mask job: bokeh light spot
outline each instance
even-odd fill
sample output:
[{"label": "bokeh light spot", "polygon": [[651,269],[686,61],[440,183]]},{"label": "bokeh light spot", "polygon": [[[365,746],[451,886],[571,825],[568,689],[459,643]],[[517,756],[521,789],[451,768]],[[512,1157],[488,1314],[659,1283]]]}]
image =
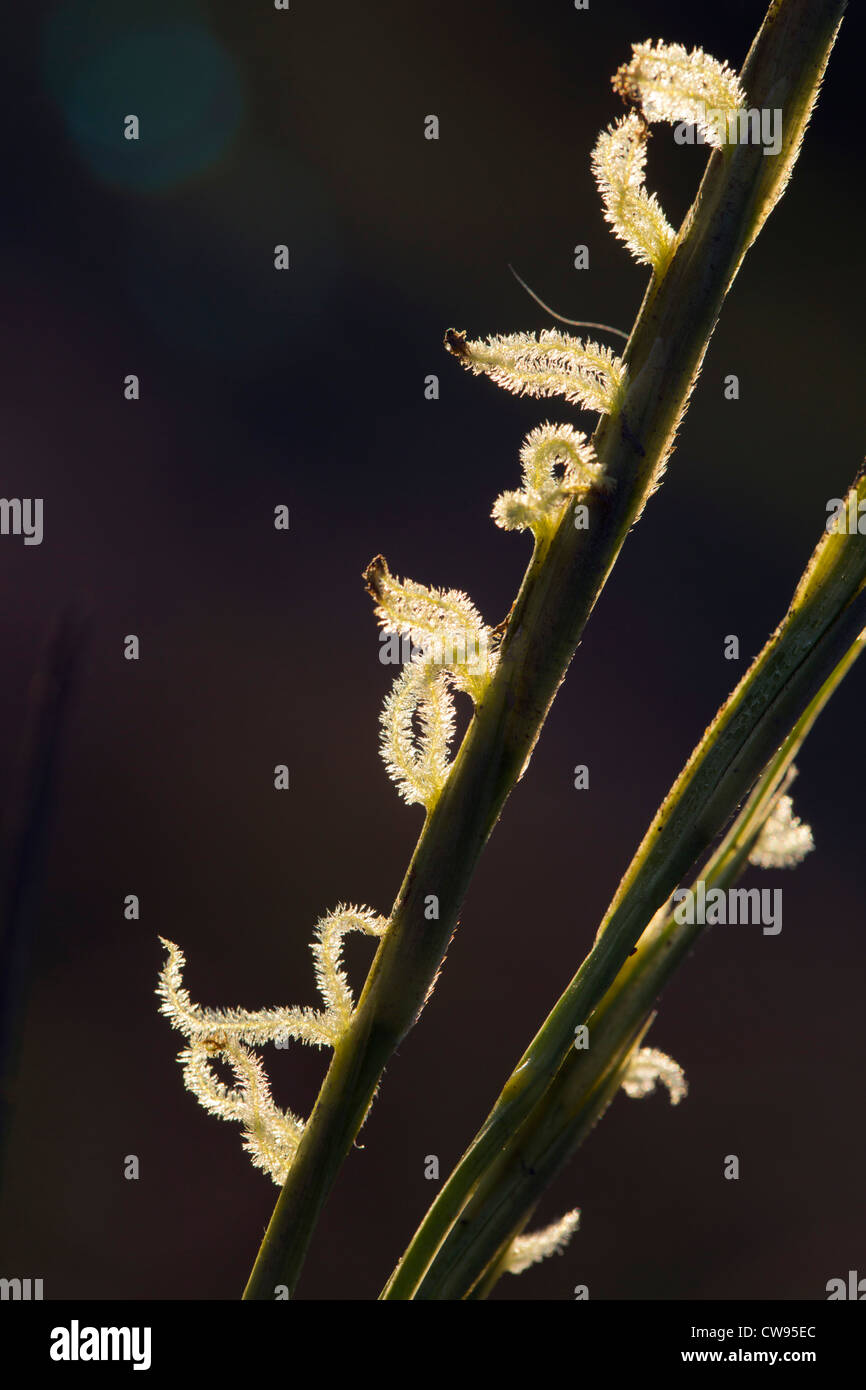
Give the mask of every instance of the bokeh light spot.
[{"label": "bokeh light spot", "polygon": [[[87,12],[78,17],[75,6],[64,6],[46,32],[46,80],[53,89],[79,155],[99,180],[132,191],[153,192],[176,187],[210,167],[226,152],[240,126],[245,104],[242,86],[232,58],[202,24],[193,19],[142,23],[142,16],[119,25],[116,16],[105,18],[91,7],[80,7]],[[133,115],[139,119],[139,139],[125,138],[125,117]],[[72,39],[67,48],[62,41],[67,33]]]}]

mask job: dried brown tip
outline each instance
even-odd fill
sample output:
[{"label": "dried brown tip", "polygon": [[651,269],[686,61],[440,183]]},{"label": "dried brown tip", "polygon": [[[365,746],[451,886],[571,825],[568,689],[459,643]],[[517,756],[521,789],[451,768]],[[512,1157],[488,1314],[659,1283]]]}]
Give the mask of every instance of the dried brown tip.
[{"label": "dried brown tip", "polygon": [[385,559],[380,553],[367,566],[362,576],[367,591],[375,600],[381,600],[383,581],[391,576]]},{"label": "dried brown tip", "polygon": [[448,329],[445,334],[444,339],[444,344],[447,350],[460,360],[465,360],[469,354],[467,346],[467,340],[465,332],[460,331],[453,329]]},{"label": "dried brown tip", "polygon": [[633,64],[629,63],[621,66],[611,78],[611,84],[614,91],[627,103],[640,103],[640,92],[639,87],[631,70]]}]

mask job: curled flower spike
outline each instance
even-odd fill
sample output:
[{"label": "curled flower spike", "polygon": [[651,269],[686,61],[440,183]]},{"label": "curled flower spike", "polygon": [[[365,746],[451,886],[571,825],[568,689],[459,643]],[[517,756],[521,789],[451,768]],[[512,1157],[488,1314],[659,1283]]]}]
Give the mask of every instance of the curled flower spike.
[{"label": "curled flower spike", "polygon": [[168,1018],[173,1026],[194,1042],[218,1035],[224,1038],[260,1046],[276,1037],[291,1038],[316,1046],[331,1045],[332,1035],[325,1016],[308,1008],[275,1008],[252,1012],[238,1009],[212,1010],[193,1004],[187,991],[182,984],[182,972],[186,962],[184,954],[175,944],[161,937],[160,940],[168,952],[168,957],[160,977],[157,993],[163,999],[159,1011]]},{"label": "curled flower spike", "polygon": [[647,121],[685,122],[696,126],[707,143],[720,148],[725,144],[728,122],[746,103],[746,96],[737,76],[726,63],[720,62],[696,47],[690,54],[682,45],[650,42],[633,45],[631,61],[619,69],[612,80],[613,88],[627,100],[639,103]]},{"label": "curled flower spike", "polygon": [[543,330],[538,337],[530,333],[492,336],[485,340],[468,341],[465,334],[452,329],[445,336],[446,347],[473,373],[487,375],[498,384],[515,394],[539,397],[561,396],[572,403],[603,414],[613,412],[620,404],[624,390],[625,366],[609,348],[553,330]]},{"label": "curled flower spike", "polygon": [[[279,1186],[285,1181],[303,1132],[303,1123],[290,1112],[281,1110],[274,1104],[261,1060],[234,1040],[214,1039],[195,1043],[180,1054],[178,1060],[184,1065],[184,1084],[209,1112],[223,1118],[240,1122],[243,1127],[243,1147],[250,1154],[253,1166],[264,1169]],[[240,1089],[230,1091],[214,1074],[211,1063],[216,1057],[223,1057],[233,1070]]]},{"label": "curled flower spike", "polygon": [[580,1214],[579,1209],[574,1209],[552,1224],[536,1232],[516,1237],[510,1246],[505,1259],[505,1270],[516,1275],[554,1253],[562,1253],[579,1224]]},{"label": "curled flower spike", "polygon": [[443,788],[450,768],[448,749],[455,725],[452,689],[467,692],[476,704],[481,700],[497,661],[496,639],[464,592],[456,590],[440,590],[393,577],[382,555],[373,560],[363,575],[369,592],[376,600],[376,613],[384,631],[408,637],[418,649],[397,678],[385,702],[381,717],[380,751],[389,774],[407,804],[419,803],[431,810]]},{"label": "curled flower spike", "polygon": [[376,937],[383,937],[389,922],[369,909],[339,904],[337,909],[321,918],[316,925],[314,942],[312,948],[318,987],[326,1006],[327,1017],[337,1025],[336,1033],[337,1039],[345,1031],[354,1009],[354,999],[342,966],[342,939],[349,932],[359,932]]},{"label": "curled flower spike", "polygon": [[[325,1004],[324,1012],[294,1008],[278,1008],[256,1011],[206,1009],[192,1003],[182,981],[185,954],[173,942],[160,938],[168,953],[156,991],[162,1000],[160,1010],[190,1043],[177,1057],[184,1069],[184,1084],[208,1112],[243,1125],[243,1145],[255,1166],[265,1170],[279,1186],[284,1183],[303,1132],[304,1121],[275,1105],[261,1060],[243,1044],[262,1045],[271,1041],[284,1048],[290,1037],[316,1046],[336,1046],[350,1022],[355,1003],[341,964],[342,937],[352,930],[381,938],[389,922],[366,908],[341,905],[317,922],[313,950],[317,982]],[[238,1087],[230,1088],[214,1073],[213,1062],[221,1057],[233,1071]]]},{"label": "curled flower spike", "polygon": [[[407,804],[421,803],[429,811],[435,803],[446,781],[449,769],[448,748],[454,729],[454,706],[450,689],[451,673],[423,660],[415,660],[407,664],[388,695],[380,718],[381,726],[380,750],[388,772]],[[421,731],[416,742],[413,719],[417,716]]]},{"label": "curled flower spike", "polygon": [[399,580],[391,574],[384,557],[378,555],[363,574],[367,589],[376,601],[376,615],[384,631],[407,636],[419,647],[419,658],[451,673],[455,687],[470,694],[477,703],[484,690],[496,660],[494,636],[466,594],[461,591],[430,588],[410,580]]},{"label": "curled flower spike", "polygon": [[644,121],[635,113],[631,113],[610,126],[599,137],[592,155],[592,169],[602,197],[606,220],[637,261],[651,265],[658,274],[663,273],[673,249],[675,234],[654,194],[649,194],[644,187],[647,130]]},{"label": "curled flower spike", "polygon": [[655,1090],[657,1082],[661,1082],[668,1090],[671,1103],[675,1105],[687,1094],[687,1084],[683,1070],[675,1061],[658,1049],[650,1048],[640,1048],[632,1056],[621,1087],[632,1098],[641,1098]]},{"label": "curled flower spike", "polygon": [[772,812],[765,822],[758,838],[749,856],[749,863],[762,868],[783,868],[798,865],[814,847],[814,840],[810,827],[793,814],[793,804],[790,796],[784,794],[778,800]]},{"label": "curled flower spike", "polygon": [[497,525],[506,530],[531,529],[537,538],[551,534],[557,524],[564,504],[594,487],[607,487],[607,481],[593,448],[584,434],[567,425],[557,426],[545,423],[528,434],[520,451],[524,489],[502,493],[495,503],[491,514]]}]

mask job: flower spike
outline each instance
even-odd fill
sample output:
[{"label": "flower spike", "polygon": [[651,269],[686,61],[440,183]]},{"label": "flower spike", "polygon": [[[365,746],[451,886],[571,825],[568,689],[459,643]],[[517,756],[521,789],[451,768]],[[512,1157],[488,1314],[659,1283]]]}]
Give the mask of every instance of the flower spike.
[{"label": "flower spike", "polygon": [[579,1224],[580,1211],[576,1209],[567,1213],[561,1218],[547,1227],[533,1233],[516,1237],[509,1247],[505,1262],[505,1270],[513,1274],[518,1274],[554,1253],[562,1253]]},{"label": "flower spike", "polygon": [[409,637],[419,650],[414,654],[420,661],[431,663],[450,675],[455,688],[467,692],[478,704],[496,664],[496,642],[493,633],[463,591],[430,588],[410,580],[401,580],[392,575],[384,558],[381,554],[371,562],[363,576],[368,591],[376,601],[375,613],[385,632]]},{"label": "flower spike", "polygon": [[551,534],[557,524],[564,504],[596,487],[607,487],[608,483],[592,446],[584,434],[567,425],[556,426],[546,422],[526,436],[520,452],[524,489],[502,493],[494,505],[492,515],[497,525],[506,530],[531,529],[537,538]]},{"label": "flower spike", "polygon": [[689,53],[683,45],[649,42],[633,45],[631,60],[617,71],[612,81],[615,90],[626,99],[639,104],[647,121],[685,122],[696,126],[707,143],[720,148],[725,144],[728,123],[746,103],[746,96],[737,76],[726,63],[718,61],[698,48]]},{"label": "flower spike", "polygon": [[749,863],[762,868],[777,868],[792,867],[800,863],[814,848],[814,840],[810,827],[793,814],[793,804],[790,796],[782,795],[763,826],[759,836],[749,856]]},{"label": "flower spike", "polygon": [[[253,1166],[264,1169],[279,1186],[285,1181],[303,1132],[303,1122],[288,1111],[281,1110],[273,1102],[267,1077],[259,1058],[234,1040],[197,1042],[181,1053],[178,1059],[184,1066],[184,1084],[209,1112],[223,1118],[240,1122],[243,1127],[243,1147],[251,1156]],[[239,1084],[239,1090],[229,1090],[213,1073],[210,1062],[217,1057],[223,1057],[231,1067]]]},{"label": "flower spike", "polygon": [[[451,674],[428,662],[415,660],[407,664],[388,695],[380,718],[381,726],[380,750],[388,772],[407,804],[421,803],[429,812],[441,792],[449,771],[448,748],[454,729],[454,705],[450,690]],[[417,715],[421,733],[417,745],[413,730],[413,718]]]},{"label": "flower spike", "polygon": [[642,1098],[655,1090],[657,1082],[661,1082],[668,1090],[671,1104],[676,1105],[687,1093],[687,1085],[683,1069],[669,1056],[655,1048],[639,1048],[632,1056],[621,1088],[632,1098]]},{"label": "flower spike", "polygon": [[498,384],[515,394],[539,397],[561,396],[572,403],[602,414],[612,413],[618,408],[624,391],[625,367],[609,348],[553,330],[544,330],[537,337],[531,333],[492,336],[484,340],[467,340],[466,334],[450,329],[445,336],[445,346],[473,373],[487,375]]},{"label": "flower spike", "polygon": [[[184,1084],[208,1112],[243,1125],[243,1146],[256,1166],[265,1170],[278,1185],[284,1184],[303,1132],[304,1122],[273,1103],[268,1079],[260,1059],[243,1044],[262,1045],[271,1041],[283,1048],[290,1037],[317,1046],[335,1046],[348,1028],[355,1004],[341,964],[342,937],[353,930],[381,938],[389,922],[366,908],[341,905],[317,922],[313,952],[318,983],[326,1010],[279,1008],[251,1012],[242,1010],[209,1010],[193,1004],[181,980],[186,957],[177,945],[160,937],[168,953],[156,991],[162,1001],[160,1010],[190,1043],[177,1057],[184,1069]],[[231,1089],[213,1072],[213,1062],[221,1057],[230,1067],[238,1084]]]},{"label": "flower spike", "polygon": [[654,194],[648,194],[644,186],[647,128],[640,116],[632,112],[607,128],[599,137],[592,155],[592,169],[602,197],[606,219],[637,261],[651,265],[657,274],[662,274],[670,258],[676,236]]}]

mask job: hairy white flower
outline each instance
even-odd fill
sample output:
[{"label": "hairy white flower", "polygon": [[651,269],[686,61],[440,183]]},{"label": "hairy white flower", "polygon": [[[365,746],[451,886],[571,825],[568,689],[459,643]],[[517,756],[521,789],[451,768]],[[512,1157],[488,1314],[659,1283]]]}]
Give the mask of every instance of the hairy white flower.
[{"label": "hairy white flower", "polygon": [[668,1090],[671,1103],[676,1104],[687,1094],[687,1085],[683,1069],[669,1056],[655,1048],[640,1048],[633,1054],[621,1086],[631,1098],[641,1098],[654,1091],[657,1083],[661,1082]]},{"label": "hairy white flower", "polygon": [[[257,1011],[206,1009],[193,1003],[181,980],[186,957],[177,945],[160,937],[168,953],[156,991],[162,1000],[160,1010],[190,1043],[177,1057],[184,1069],[184,1083],[208,1112],[243,1125],[243,1143],[255,1166],[264,1169],[280,1186],[284,1183],[303,1132],[303,1121],[274,1104],[262,1062],[245,1044],[262,1045],[271,1041],[282,1047],[292,1038],[317,1046],[335,1046],[349,1025],[355,1004],[341,964],[342,937],[352,930],[381,938],[389,922],[367,909],[342,904],[317,922],[313,950],[317,980],[325,1005],[324,1012],[294,1008],[276,1008]],[[213,1062],[221,1058],[230,1066],[238,1085],[231,1089],[214,1073]]]},{"label": "hairy white flower", "polygon": [[697,127],[708,144],[720,147],[725,143],[728,120],[746,103],[746,96],[737,76],[726,63],[718,61],[698,48],[689,53],[683,45],[649,41],[632,46],[632,59],[619,69],[612,80],[614,89],[627,99],[639,103],[646,119],[651,122],[664,121],[672,123],[686,122]]},{"label": "hairy white flower", "polygon": [[[250,1155],[253,1165],[262,1169],[280,1186],[284,1183],[303,1132],[303,1123],[290,1112],[279,1109],[273,1102],[267,1077],[260,1061],[254,1054],[235,1041],[223,1038],[214,1038],[195,1043],[180,1054],[178,1060],[184,1065],[184,1083],[207,1111],[220,1117],[240,1122],[243,1127],[243,1146]],[[239,1084],[239,1089],[231,1090],[215,1076],[210,1062],[221,1056],[230,1066]]]},{"label": "hairy white flower", "polygon": [[172,942],[160,937],[169,954],[156,991],[163,1000],[159,1011],[168,1018],[173,1026],[194,1042],[219,1034],[223,1038],[255,1045],[262,1045],[277,1036],[296,1039],[316,1046],[331,1045],[332,1039],[327,1019],[324,1015],[308,1008],[272,1008],[253,1012],[239,1009],[218,1010],[206,1009],[192,1003],[189,994],[182,984],[182,972],[186,962],[183,952]]},{"label": "hairy white flower", "polygon": [[[430,810],[441,792],[449,772],[448,749],[454,729],[454,705],[449,685],[453,678],[450,672],[425,661],[413,660],[406,665],[387,696],[381,716],[381,737],[380,750],[388,772],[407,804],[420,803]],[[417,717],[420,729],[417,739],[412,721]]]},{"label": "hairy white flower", "polygon": [[566,502],[594,487],[607,487],[607,481],[593,448],[584,434],[567,425],[556,426],[546,423],[531,431],[525,438],[521,451],[523,490],[502,493],[495,503],[491,513],[497,525],[506,530],[531,529],[536,537],[552,532]]},{"label": "hairy white flower", "polygon": [[580,1214],[579,1209],[574,1209],[552,1224],[536,1232],[516,1237],[512,1242],[506,1255],[505,1270],[513,1274],[519,1274],[532,1265],[557,1252],[562,1252],[579,1224]]},{"label": "hairy white flower", "polygon": [[811,828],[793,814],[793,804],[790,796],[784,795],[778,799],[772,812],[765,822],[758,838],[749,856],[749,863],[764,868],[777,868],[792,867],[800,863],[815,847]]},{"label": "hairy white flower", "polygon": [[620,404],[624,390],[625,366],[609,348],[553,330],[544,330],[537,336],[531,333],[492,336],[484,340],[468,341],[465,334],[452,329],[445,336],[446,347],[473,373],[488,375],[493,381],[516,394],[543,397],[561,396],[572,403],[603,414],[613,412]]},{"label": "hairy white flower", "polygon": [[364,574],[367,590],[376,601],[375,613],[384,631],[408,637],[420,648],[423,659],[451,674],[454,687],[467,693],[478,703],[496,663],[496,646],[494,635],[466,594],[461,591],[430,588],[410,580],[400,580],[391,574],[384,557],[380,555],[371,562]]},{"label": "hairy white flower", "polygon": [[599,137],[592,155],[592,167],[603,201],[606,219],[637,261],[651,265],[658,274],[663,273],[671,254],[676,236],[654,194],[649,194],[644,187],[647,128],[640,116],[632,112],[611,125]]},{"label": "hairy white flower", "polygon": [[340,904],[335,911],[327,914],[317,922],[312,950],[318,987],[326,1006],[327,1017],[338,1026],[337,1037],[341,1036],[348,1024],[354,1009],[353,996],[342,967],[342,940],[349,932],[359,932],[376,937],[383,937],[389,922],[370,909]]}]

